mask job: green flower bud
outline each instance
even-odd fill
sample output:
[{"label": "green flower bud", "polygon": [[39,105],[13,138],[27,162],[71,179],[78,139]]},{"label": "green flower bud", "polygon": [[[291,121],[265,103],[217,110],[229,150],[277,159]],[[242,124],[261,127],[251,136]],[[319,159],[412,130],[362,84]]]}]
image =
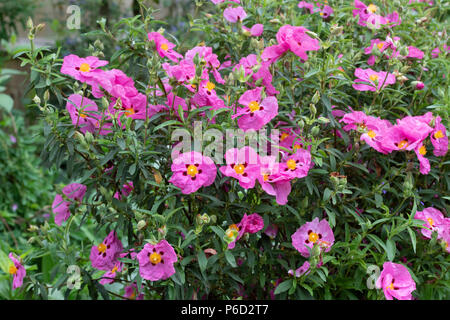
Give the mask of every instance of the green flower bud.
[{"label": "green flower bud", "polygon": [[311,135],[313,136],[317,136],[319,134],[320,128],[318,126],[314,126],[311,130]]},{"label": "green flower bud", "polygon": [[137,225],[137,230],[139,231],[145,228],[147,225],[146,221],[142,220],[140,220]]}]

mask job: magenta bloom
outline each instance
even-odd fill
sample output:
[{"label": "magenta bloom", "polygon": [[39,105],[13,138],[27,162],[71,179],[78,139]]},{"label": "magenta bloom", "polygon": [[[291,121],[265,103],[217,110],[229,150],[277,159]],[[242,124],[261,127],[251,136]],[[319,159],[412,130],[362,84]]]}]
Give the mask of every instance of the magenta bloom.
[{"label": "magenta bloom", "polygon": [[230,6],[224,10],[223,15],[226,20],[232,23],[236,23],[238,21],[243,21],[247,16],[246,12],[244,10],[241,6],[234,8]]},{"label": "magenta bloom", "polygon": [[445,156],[448,150],[448,137],[446,133],[446,129],[445,127],[441,122],[441,117],[437,116],[435,120],[435,126],[433,130],[430,135],[431,142],[434,148],[433,152],[435,156]]},{"label": "magenta bloom", "polygon": [[113,229],[104,240],[102,243],[97,246],[92,246],[90,256],[92,267],[100,270],[104,270],[109,271],[113,270],[117,263],[120,255],[123,249],[123,246],[121,242],[117,237],[116,233]]},{"label": "magenta bloom", "polygon": [[244,147],[240,149],[235,148],[229,149],[225,154],[226,166],[223,166],[219,169],[222,174],[226,176],[230,176],[239,180],[239,184],[246,189],[253,188],[255,184],[257,178],[260,173],[259,162],[259,157],[257,153],[250,147]]},{"label": "magenta bloom", "polygon": [[357,68],[354,73],[357,78],[353,84],[353,88],[360,91],[375,91],[380,90],[387,86],[396,82],[396,78],[393,74],[382,71],[381,72],[377,72],[369,68],[365,69]]},{"label": "magenta bloom", "polygon": [[174,174],[169,181],[170,182],[181,189],[182,193],[187,194],[195,192],[203,186],[209,186],[214,182],[217,173],[217,169],[212,159],[208,157],[204,156],[200,153],[195,151],[191,151],[179,155],[173,162],[171,169]]},{"label": "magenta bloom", "polygon": [[[143,292],[138,294],[138,290],[137,285],[136,283],[132,283],[131,285],[124,287],[125,293],[124,297],[129,299],[132,300],[143,300],[144,296]],[[142,291],[143,287],[143,285],[141,288]]]},{"label": "magenta bloom", "polygon": [[118,260],[112,270],[109,271],[103,275],[101,280],[98,282],[103,285],[105,284],[109,284],[113,283],[117,275],[117,272],[121,272],[122,270],[122,263],[119,261]]},{"label": "magenta bloom", "polygon": [[442,238],[441,237],[443,233],[446,228],[446,221],[444,215],[438,210],[432,207],[428,207],[421,211],[417,211],[413,219],[422,220],[426,222],[423,226],[428,228],[421,230],[422,235],[429,239],[431,239],[433,231],[436,231],[438,234],[438,238]]},{"label": "magenta bloom", "polygon": [[386,299],[391,300],[395,298],[399,300],[412,300],[411,292],[416,289],[416,285],[409,272],[407,268],[400,264],[389,262],[385,262],[383,265],[383,269],[376,283],[376,287],[379,289],[383,289]]},{"label": "magenta bloom", "polygon": [[266,235],[272,239],[274,239],[276,236],[278,232],[278,226],[274,224],[270,224],[266,229],[264,232]]},{"label": "magenta bloom", "polygon": [[70,214],[69,205],[70,207],[71,202],[67,201],[65,201],[61,195],[57,194],[54,199],[54,200],[52,204],[52,211],[55,215],[55,223],[60,226],[61,225],[63,221],[65,221],[69,218]]},{"label": "magenta bloom", "polygon": [[93,56],[89,56],[85,58],[81,58],[73,54],[64,57],[63,63],[60,72],[64,74],[68,75],[74,78],[79,81],[84,82],[91,85],[97,82],[94,77],[99,75],[99,74],[103,73],[103,70],[97,68],[107,65],[108,61],[103,60],[99,60],[98,58]]},{"label": "magenta bloom", "polygon": [[261,96],[262,86],[255,89],[246,91],[239,99],[239,103],[246,107],[238,110],[236,114],[231,117],[234,118],[241,116],[238,121],[238,127],[245,131],[252,129],[257,130],[260,129],[272,120],[278,113],[278,103],[276,97],[273,96],[267,97],[262,101]]},{"label": "magenta bloom", "polygon": [[424,55],[424,52],[417,48],[413,46],[409,46],[408,49],[408,55],[406,57],[408,58],[423,59]]},{"label": "magenta bloom", "polygon": [[190,50],[185,53],[185,59],[188,61],[193,62],[194,57],[198,54],[199,58],[203,60],[206,64],[205,68],[211,71],[216,81],[221,84],[225,84],[225,82],[218,71],[221,65],[216,54],[213,54],[211,47],[201,46],[197,46]]},{"label": "magenta bloom", "polygon": [[325,249],[325,252],[328,252],[335,241],[333,232],[328,222],[324,219],[319,222],[319,218],[316,217],[313,221],[306,223],[299,228],[292,236],[292,243],[295,249],[296,249],[305,257],[309,257],[310,255],[307,247],[312,248],[314,244],[318,244],[321,249]]},{"label": "magenta bloom", "polygon": [[122,186],[122,188],[119,194],[119,191],[114,194],[114,198],[119,199],[117,200],[122,200],[122,197],[127,197],[134,189],[134,185],[132,181],[130,181]]},{"label": "magenta bloom", "polygon": [[98,113],[98,107],[95,102],[87,98],[77,94],[73,94],[68,97],[68,100],[66,106],[67,111],[68,111],[72,121],[72,124],[77,127],[80,127],[80,131],[83,133],[89,132],[94,133],[98,126],[98,122],[100,117]]},{"label": "magenta bloom", "polygon": [[264,25],[262,24],[255,24],[250,28],[250,32],[252,36],[257,36],[255,37],[261,36],[264,30]]},{"label": "magenta bloom", "polygon": [[62,191],[65,196],[69,199],[74,200],[80,202],[82,202],[84,196],[86,192],[87,188],[85,185],[77,183],[71,183],[63,188]]},{"label": "magenta bloom", "polygon": [[238,230],[238,235],[234,241],[228,244],[228,249],[232,249],[235,247],[235,243],[246,233],[248,233],[252,234],[257,232],[263,229],[264,227],[264,222],[262,217],[256,213],[254,213],[250,215],[243,214],[245,215],[237,226]]},{"label": "magenta bloom", "polygon": [[13,284],[12,289],[14,290],[22,286],[23,284],[23,280],[26,275],[26,271],[24,267],[20,262],[20,261],[16,259],[12,253],[9,253],[9,257],[13,263],[14,264],[9,267],[9,274],[13,275]]},{"label": "magenta bloom", "polygon": [[260,157],[260,173],[257,178],[263,190],[270,195],[276,196],[276,202],[281,205],[285,205],[288,201],[288,197],[291,191],[291,186],[290,182],[291,178],[280,174],[280,163],[276,162],[275,156],[268,156],[264,157]]},{"label": "magenta bloom", "polygon": [[308,175],[309,171],[313,165],[311,158],[311,154],[309,151],[302,148],[298,148],[294,154],[286,156],[283,163],[280,164],[280,172],[284,177],[292,179],[297,178],[302,178]]},{"label": "magenta bloom", "polygon": [[178,63],[178,59],[184,58],[183,57],[183,56],[177,52],[172,49],[176,47],[176,45],[168,41],[164,36],[157,32],[149,32],[148,37],[149,41],[153,41],[155,42],[156,50],[160,57],[166,57],[170,60]]},{"label": "magenta bloom", "polygon": [[279,58],[286,52],[290,50],[296,55],[300,57],[303,61],[307,61],[308,57],[306,53],[308,51],[316,51],[320,49],[320,45],[318,40],[312,38],[305,33],[310,30],[300,26],[283,25],[278,31],[276,37],[278,44],[273,46],[267,47],[261,55],[262,60],[267,60],[273,63]]},{"label": "magenta bloom", "polygon": [[[384,24],[388,23],[388,19],[375,13],[379,11],[379,9],[376,5],[372,4],[368,6],[359,0],[355,0],[354,5],[356,9],[353,10],[353,15],[354,17],[358,16],[359,18],[358,24],[362,26],[370,26],[376,29],[378,29]],[[395,19],[395,15],[390,18]]]},{"label": "magenta bloom", "polygon": [[330,6],[321,4],[322,3],[309,3],[305,1],[301,1],[297,4],[299,8],[304,8],[308,10],[310,14],[314,13],[319,12],[320,16],[324,19],[328,18],[334,11]]},{"label": "magenta bloom", "polygon": [[[295,271],[295,276],[298,277],[302,276],[304,274],[308,275],[310,272],[310,263],[307,261],[305,261],[303,265],[297,269]],[[294,271],[289,269],[288,274],[293,275],[294,275]]]},{"label": "magenta bloom", "polygon": [[174,263],[178,261],[177,256],[172,246],[165,240],[161,240],[158,244],[154,245],[149,243],[145,244],[144,248],[136,255],[140,266],[139,271],[142,278],[147,280],[154,281],[167,279],[175,273]]}]

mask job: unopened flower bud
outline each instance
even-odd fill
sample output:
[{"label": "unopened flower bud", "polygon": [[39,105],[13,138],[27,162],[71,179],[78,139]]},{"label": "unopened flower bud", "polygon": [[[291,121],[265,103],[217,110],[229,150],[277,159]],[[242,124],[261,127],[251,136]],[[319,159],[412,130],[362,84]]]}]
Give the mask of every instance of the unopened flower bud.
[{"label": "unopened flower bud", "polygon": [[33,98],[33,102],[38,105],[40,105],[41,101],[41,100],[37,95]]},{"label": "unopened flower bud", "polygon": [[320,128],[318,126],[314,126],[311,130],[311,135],[313,136],[317,136],[319,134]]},{"label": "unopened flower bud", "polygon": [[145,228],[147,225],[146,221],[142,220],[140,220],[137,225],[137,230],[139,231]]}]

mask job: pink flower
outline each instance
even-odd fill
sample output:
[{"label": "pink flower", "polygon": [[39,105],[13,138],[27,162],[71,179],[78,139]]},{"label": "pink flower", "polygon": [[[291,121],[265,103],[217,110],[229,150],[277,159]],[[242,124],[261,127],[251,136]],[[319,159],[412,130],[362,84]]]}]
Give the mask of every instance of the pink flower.
[{"label": "pink flower", "polygon": [[[358,0],[354,0],[354,5],[356,9],[353,10],[353,17],[359,16],[358,24],[362,26],[370,26],[376,29],[378,29],[384,24],[388,23],[388,20],[382,16],[375,13],[380,9],[376,5],[372,4],[368,6]],[[395,19],[395,15],[391,17]]]},{"label": "pink flower", "polygon": [[103,73],[103,70],[97,68],[107,65],[108,61],[103,60],[99,60],[98,58],[93,56],[89,56],[85,58],[81,58],[73,54],[64,57],[63,63],[60,72],[64,74],[68,75],[74,78],[79,81],[84,82],[91,85],[97,82],[94,77],[99,75],[99,74]]},{"label": "pink flower", "polygon": [[412,300],[411,292],[416,289],[416,285],[409,272],[407,268],[400,264],[389,262],[385,262],[383,265],[383,269],[376,283],[376,287],[379,289],[383,289],[386,299],[393,300],[393,297],[400,300]]},{"label": "pink flower", "polygon": [[119,200],[122,200],[122,196],[125,197],[127,197],[134,189],[134,185],[132,181],[129,182],[123,185],[121,191],[120,189],[120,193],[118,192],[117,191],[114,195],[114,199],[115,198]]},{"label": "pink flower", "polygon": [[320,49],[319,41],[308,36],[306,32],[310,30],[300,26],[299,27],[288,25],[284,25],[278,30],[276,37],[278,44],[270,47],[266,48],[261,55],[262,60],[267,60],[273,63],[279,58],[286,52],[290,50],[296,55],[300,57],[303,61],[307,61],[308,57],[306,53],[308,51],[316,51]]},{"label": "pink flower", "polygon": [[360,91],[375,91],[380,90],[384,88],[388,85],[393,84],[397,81],[393,74],[382,71],[381,72],[377,72],[369,68],[365,69],[357,68],[354,73],[357,78],[353,84],[353,88]]},{"label": "pink flower", "polygon": [[261,96],[262,86],[255,89],[246,91],[239,99],[239,104],[246,106],[238,110],[236,114],[232,116],[233,119],[240,116],[238,123],[239,128],[245,131],[252,129],[259,130],[273,119],[278,113],[278,103],[276,97],[270,96],[262,100]]},{"label": "pink flower", "polygon": [[[143,300],[144,296],[143,292],[138,294],[138,290],[137,285],[136,283],[132,283],[131,285],[124,287],[125,293],[124,297],[129,299],[132,300]],[[141,288],[142,291],[143,287],[143,285]]]},{"label": "pink flower", "polygon": [[266,235],[272,239],[274,239],[276,236],[278,232],[278,228],[277,225],[273,224],[270,224],[266,229],[264,232]]},{"label": "pink flower", "polygon": [[206,156],[204,156],[200,153],[195,151],[191,151],[179,155],[173,162],[171,169],[174,174],[169,181],[170,182],[181,189],[182,193],[189,194],[195,192],[203,186],[209,186],[214,182],[217,173],[217,169],[212,159]]},{"label": "pink flower", "polygon": [[[257,57],[255,54],[251,54],[246,57],[240,59],[239,63],[234,66],[233,71],[239,70],[242,67],[244,70],[245,77],[252,74],[253,83],[252,84],[254,87],[254,83],[260,79],[263,86],[265,86],[268,95],[274,95],[280,93],[273,87],[272,83],[272,75],[269,69],[271,63],[266,61],[264,62],[259,62]],[[254,72],[254,69],[258,69],[258,71]]]},{"label": "pink flower", "polygon": [[252,36],[257,36],[255,37],[261,36],[264,30],[264,25],[262,24],[256,24],[251,27],[250,32]]},{"label": "pink flower", "polygon": [[144,247],[137,255],[137,259],[139,262],[139,271],[142,278],[147,280],[154,281],[163,280],[168,278],[174,274],[175,270],[173,264],[179,260],[172,246],[164,239],[155,245],[147,243]]},{"label": "pink flower", "polygon": [[236,23],[238,21],[243,21],[247,16],[246,12],[244,10],[241,6],[234,8],[230,6],[224,10],[223,15],[226,20],[232,23]]},{"label": "pink flower", "polygon": [[84,196],[86,192],[87,188],[85,185],[77,183],[71,183],[63,188],[62,191],[65,196],[69,199],[74,200],[80,202],[82,202]]},{"label": "pink flower", "polygon": [[238,235],[234,241],[228,244],[228,249],[232,249],[235,247],[235,243],[246,233],[248,233],[252,234],[257,232],[263,229],[264,227],[264,222],[262,217],[256,213],[254,213],[250,215],[243,214],[245,215],[237,226],[238,230]]},{"label": "pink flower", "polygon": [[317,243],[321,249],[325,249],[325,252],[328,252],[335,241],[333,232],[328,222],[324,219],[319,222],[319,218],[316,217],[313,221],[306,223],[299,228],[292,236],[292,243],[295,249],[297,249],[305,258],[310,256],[308,248],[312,249],[313,245]]},{"label": "pink flower", "polygon": [[408,49],[408,55],[405,57],[410,58],[423,59],[424,55],[424,52],[417,48],[413,46],[409,46]]},{"label": "pink flower", "polygon": [[197,46],[192,49],[187,51],[184,58],[188,61],[193,62],[194,56],[198,55],[200,59],[204,60],[206,63],[206,68],[210,70],[213,74],[216,81],[221,84],[225,84],[225,82],[218,71],[220,67],[220,62],[216,54],[213,54],[211,47],[201,46]]},{"label": "pink flower", "polygon": [[67,111],[68,111],[72,121],[72,124],[77,127],[80,127],[80,131],[83,133],[89,132],[94,133],[98,126],[98,122],[100,117],[98,113],[98,108],[95,102],[87,98],[77,94],[73,94],[68,97],[68,100],[66,106]]},{"label": "pink flower", "polygon": [[233,177],[239,180],[239,184],[246,189],[253,188],[256,180],[259,174],[259,157],[257,153],[250,147],[244,147],[240,149],[235,148],[229,149],[225,154],[226,166],[219,167],[220,172],[224,175]]},{"label": "pink flower", "polygon": [[103,241],[102,243],[97,246],[92,246],[90,256],[92,267],[101,270],[111,271],[116,266],[117,260],[122,252],[123,248],[121,241],[117,237],[116,233],[113,229]]},{"label": "pink flower", "polygon": [[311,154],[309,151],[302,148],[298,148],[295,153],[291,155],[287,155],[284,160],[280,165],[280,172],[283,177],[291,179],[298,178],[302,178],[308,175],[309,170],[312,168],[313,164],[311,158]]},{"label": "pink flower", "polygon": [[105,284],[109,284],[113,283],[117,275],[117,272],[121,272],[122,270],[122,263],[119,261],[118,260],[112,270],[109,271],[103,275],[101,280],[98,282],[103,285]]},{"label": "pink flower", "polygon": [[156,48],[156,50],[160,57],[166,57],[170,60],[178,63],[178,59],[182,58],[183,56],[177,52],[172,49],[176,47],[176,45],[168,41],[164,36],[157,32],[149,32],[148,37],[149,41],[154,41]]},{"label": "pink flower", "polygon": [[14,290],[22,286],[23,284],[23,280],[26,275],[26,271],[23,265],[14,257],[13,253],[9,253],[9,257],[10,259],[13,263],[14,264],[9,267],[9,272],[13,277],[13,284],[12,289]]},{"label": "pink flower", "polygon": [[[437,47],[431,51],[431,55],[433,59],[436,58],[438,58],[440,54],[440,49],[441,48]],[[445,53],[450,51],[450,46],[447,46],[445,43],[443,46],[444,55]]]},{"label": "pink flower", "polygon": [[[302,276],[304,274],[308,275],[310,272],[310,263],[307,261],[305,261],[303,265],[297,269],[295,271],[295,276],[298,277]],[[294,271],[293,270],[289,270],[288,273],[289,274],[293,276],[294,275]]]},{"label": "pink flower", "polygon": [[61,225],[63,221],[65,221],[69,218],[70,214],[69,205],[70,207],[71,202],[67,201],[65,201],[61,195],[57,194],[54,199],[54,200],[52,204],[52,211],[55,215],[55,222],[57,225]]},{"label": "pink flower", "polygon": [[276,161],[275,156],[267,156],[265,157],[260,157],[260,173],[257,178],[261,185],[262,189],[270,195],[276,196],[276,202],[281,205],[285,205],[288,201],[288,196],[291,191],[291,186],[290,182],[291,178],[280,174],[280,164]]},{"label": "pink flower", "polygon": [[421,81],[417,81],[416,86],[415,84],[415,89],[418,90],[423,90],[425,86],[425,84]]},{"label": "pink flower", "polygon": [[445,156],[448,150],[448,137],[446,133],[446,129],[445,127],[441,122],[441,117],[437,116],[435,120],[435,125],[433,130],[430,135],[430,139],[432,144],[434,148],[433,152],[435,156]]},{"label": "pink flower", "polygon": [[429,239],[431,239],[433,231],[436,231],[438,234],[438,238],[441,238],[443,233],[446,228],[446,221],[444,215],[438,210],[432,207],[428,207],[421,211],[417,211],[413,219],[422,220],[426,222],[423,226],[428,228],[421,230],[422,235]]}]

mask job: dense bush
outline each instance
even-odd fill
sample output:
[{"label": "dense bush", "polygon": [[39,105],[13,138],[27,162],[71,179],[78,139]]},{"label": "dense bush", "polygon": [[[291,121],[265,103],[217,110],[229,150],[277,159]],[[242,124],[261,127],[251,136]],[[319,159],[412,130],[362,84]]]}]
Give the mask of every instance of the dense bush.
[{"label": "dense bush", "polygon": [[[9,262],[15,289],[13,297],[49,298],[244,299],[449,299],[449,221],[447,217],[450,186],[447,130],[449,109],[448,53],[445,17],[449,8],[445,1],[375,1],[371,5],[356,1],[310,1],[199,1],[188,31],[206,39],[193,48],[181,49],[178,40],[158,26],[151,9],[143,8],[144,15],[125,19],[108,28],[100,19],[100,29],[89,33],[98,37],[95,46],[96,56],[59,55],[59,50],[34,49],[20,56],[24,63],[32,65],[31,86],[36,91],[35,106],[42,112],[46,142],[42,154],[42,161],[67,175],[52,203],[53,215],[49,222],[35,229],[30,245],[14,251],[18,254],[26,252],[21,261]],[[226,144],[229,132],[239,128],[248,133],[263,128],[256,145],[246,136],[247,147]],[[118,48],[113,55],[102,58],[103,41],[113,41]],[[193,137],[192,152],[186,151],[191,144],[177,143],[179,137]]]}]

